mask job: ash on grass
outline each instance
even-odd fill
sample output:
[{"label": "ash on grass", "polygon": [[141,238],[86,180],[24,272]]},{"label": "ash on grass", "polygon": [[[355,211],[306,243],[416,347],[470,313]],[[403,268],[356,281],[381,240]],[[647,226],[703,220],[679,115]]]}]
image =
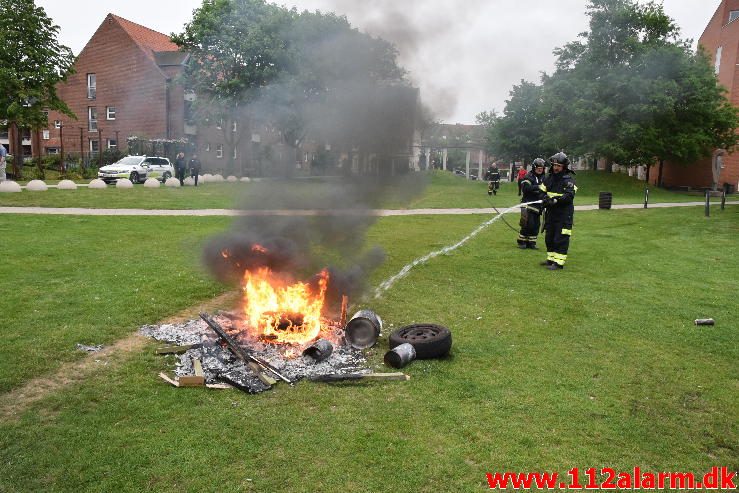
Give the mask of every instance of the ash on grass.
[{"label": "ash on grass", "polygon": [[[214,332],[201,320],[192,320],[179,324],[147,325],[140,328],[141,334],[172,345],[197,345],[177,357],[175,375],[194,375],[194,359],[200,359],[206,382],[211,383],[225,382],[250,393],[258,393],[269,389],[244,362],[239,359],[228,349],[222,346]],[[276,368],[281,374],[294,381],[328,375],[366,373],[370,372],[365,358],[361,351],[344,344],[334,344],[334,350],[327,360],[317,362],[308,356],[285,357],[285,347],[272,344],[253,342],[247,342],[239,341],[246,350]],[[228,321],[219,319],[225,330],[229,330],[232,326]],[[274,378],[270,371],[265,373]]]}]

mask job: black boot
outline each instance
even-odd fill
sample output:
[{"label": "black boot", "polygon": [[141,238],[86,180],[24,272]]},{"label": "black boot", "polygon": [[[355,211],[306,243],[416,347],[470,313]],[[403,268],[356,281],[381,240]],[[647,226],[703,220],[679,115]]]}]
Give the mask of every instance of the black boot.
[{"label": "black boot", "polygon": [[553,263],[547,267],[548,270],[552,270],[552,271],[564,269],[564,267],[565,266],[554,263]]}]

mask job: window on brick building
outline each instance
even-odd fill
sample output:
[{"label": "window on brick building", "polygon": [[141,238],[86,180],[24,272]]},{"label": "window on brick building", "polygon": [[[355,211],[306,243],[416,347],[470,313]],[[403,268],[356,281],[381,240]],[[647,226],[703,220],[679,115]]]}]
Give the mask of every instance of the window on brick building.
[{"label": "window on brick building", "polygon": [[223,125],[223,119],[218,119],[216,123],[216,128],[218,129],[222,129]]},{"label": "window on brick building", "polygon": [[60,129],[62,125],[60,120],[55,120],[54,123],[55,128]]},{"label": "window on brick building", "polygon": [[107,120],[115,120],[116,118],[116,107],[109,106],[107,107],[106,108],[106,116]]},{"label": "window on brick building", "polygon": [[59,154],[59,149],[55,147],[47,147],[46,150],[46,154],[49,155]]},{"label": "window on brick building", "polygon": [[216,157],[218,158],[222,158],[223,156],[223,146],[222,144],[218,144],[216,150]]},{"label": "window on brick building", "polygon": [[99,151],[99,141],[97,140],[92,140],[92,138],[89,142],[89,151],[92,153],[98,153]]},{"label": "window on brick building", "polygon": [[96,99],[96,74],[90,72],[87,76],[87,99]]},{"label": "window on brick building", "polygon": [[211,147],[210,143],[206,143],[205,146],[205,152],[209,152],[211,151]]},{"label": "window on brick building", "polygon": [[50,131],[48,130],[42,130],[42,136],[43,140],[49,140],[50,138]]},{"label": "window on brick building", "polygon": [[116,149],[117,147],[117,140],[115,139],[108,139],[107,142],[107,148],[110,149]]},{"label": "window on brick building", "polygon": [[88,107],[88,130],[91,131],[97,131],[97,114],[96,107]]},{"label": "window on brick building", "polygon": [[728,22],[730,23],[739,18],[739,10],[733,10],[735,11],[730,11],[729,20]]},{"label": "window on brick building", "polygon": [[720,71],[721,58],[722,54],[722,46],[719,46],[716,51],[715,57],[714,68],[715,74],[718,75]]}]

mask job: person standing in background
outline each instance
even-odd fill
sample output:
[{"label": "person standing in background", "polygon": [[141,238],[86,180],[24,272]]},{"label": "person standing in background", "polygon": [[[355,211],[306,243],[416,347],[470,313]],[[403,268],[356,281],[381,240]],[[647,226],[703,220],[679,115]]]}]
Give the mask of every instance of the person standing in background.
[{"label": "person standing in background", "polygon": [[177,179],[180,181],[180,185],[183,186],[184,182],[186,166],[185,159],[185,155],[183,152],[179,152],[176,157],[175,162],[175,170]]},{"label": "person standing in background", "polygon": [[198,180],[201,169],[201,163],[197,156],[197,154],[193,154],[193,155],[189,162],[190,175],[194,180],[196,188],[198,185]]}]

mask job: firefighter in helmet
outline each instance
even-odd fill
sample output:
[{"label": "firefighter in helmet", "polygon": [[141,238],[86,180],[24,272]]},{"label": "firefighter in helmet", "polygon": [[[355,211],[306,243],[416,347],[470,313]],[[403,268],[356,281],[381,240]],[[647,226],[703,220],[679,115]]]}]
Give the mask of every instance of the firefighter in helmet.
[{"label": "firefighter in helmet", "polygon": [[498,168],[495,163],[491,163],[486,172],[484,177],[488,182],[488,195],[497,195],[497,190],[499,189],[501,176]]},{"label": "firefighter in helmet", "polygon": [[[520,230],[517,242],[520,249],[537,249],[536,243],[540,225],[540,217],[543,207],[541,204],[529,204],[521,207],[521,211]],[[545,195],[540,188],[544,180],[546,163],[544,159],[540,158],[536,158],[533,162],[531,171],[526,174],[520,182],[522,194],[522,203],[532,202],[543,199]]]},{"label": "firefighter in helmet", "polygon": [[573,176],[575,172],[569,169],[570,161],[564,152],[558,152],[549,158],[551,169],[539,189],[546,195],[542,201],[546,211],[544,224],[547,253],[547,260],[541,263],[551,270],[563,269],[566,262],[572,230],[574,213],[574,199],[577,189]]}]

